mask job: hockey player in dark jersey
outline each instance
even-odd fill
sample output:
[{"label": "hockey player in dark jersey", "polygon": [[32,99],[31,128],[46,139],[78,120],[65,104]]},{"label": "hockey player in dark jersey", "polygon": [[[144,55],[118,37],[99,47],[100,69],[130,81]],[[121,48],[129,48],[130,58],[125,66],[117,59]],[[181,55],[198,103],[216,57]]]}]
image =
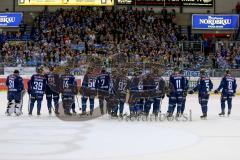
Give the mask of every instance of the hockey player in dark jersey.
[{"label": "hockey player in dark jersey", "polygon": [[50,115],[52,112],[52,98],[54,102],[54,104],[55,110],[54,108],[55,114],[59,114],[58,110],[59,108],[59,91],[58,86],[60,85],[56,84],[59,80],[59,76],[58,75],[53,73],[54,69],[54,67],[50,67],[49,70],[50,71],[46,74],[45,75],[47,81],[46,92],[47,105],[49,113]]},{"label": "hockey player in dark jersey", "polygon": [[189,85],[189,81],[184,75],[184,70],[180,70],[180,75],[181,73],[184,77],[185,83],[185,88],[183,92],[183,99],[181,111],[181,115],[183,115],[185,108],[186,102],[186,98],[188,93]]},{"label": "hockey player in dark jersey", "polygon": [[37,74],[34,74],[31,78],[28,84],[29,85],[28,88],[29,88],[28,91],[31,96],[30,97],[30,101],[29,115],[32,115],[32,111],[33,111],[35,101],[37,101],[37,115],[40,115],[41,113],[41,108],[43,97],[44,93],[45,95],[46,85],[47,82],[45,76],[43,75],[43,71],[42,67],[38,67],[40,68],[37,68]]},{"label": "hockey player in dark jersey", "polygon": [[83,79],[82,85],[80,91],[81,96],[82,94],[82,115],[85,115],[86,113],[87,101],[89,98],[90,106],[90,115],[92,115],[94,110],[94,99],[96,95],[97,97],[97,93],[95,85],[96,83],[97,75],[98,74],[94,73],[93,67],[89,66],[87,72],[85,75]]},{"label": "hockey player in dark jersey", "polygon": [[[106,99],[109,95],[110,83],[111,82],[110,75],[106,72],[105,68],[102,68],[101,74],[97,77],[96,84],[96,86],[95,86],[97,90],[99,100],[99,104],[102,116],[104,113],[104,101],[108,100]],[[110,108],[108,108],[108,113],[110,110]]]},{"label": "hockey player in dark jersey", "polygon": [[[144,82],[144,84],[145,88],[147,83],[148,87],[149,90],[147,94],[149,95],[149,99],[145,102],[144,112],[148,115],[151,108],[152,103],[153,105],[153,113],[156,117],[160,111],[161,113],[161,107],[160,105],[162,100],[165,96],[165,93],[166,87],[164,79],[160,76],[160,73],[158,68],[154,68],[153,71],[153,73],[148,76],[150,78],[146,78]],[[152,86],[149,86],[150,85]]]},{"label": "hockey player in dark jersey", "polygon": [[130,84],[129,88],[130,96],[129,100],[130,114],[132,116],[139,115],[143,113],[143,110],[144,100],[142,96],[144,91],[143,88],[143,79],[142,72],[137,68],[135,68],[134,75],[132,79],[130,80]]},{"label": "hockey player in dark jersey", "polygon": [[212,91],[213,85],[213,84],[209,77],[208,77],[206,72],[203,68],[200,72],[200,77],[198,81],[196,86],[192,89],[194,90],[189,91],[189,94],[193,94],[194,92],[198,91],[198,93],[199,103],[200,103],[203,115],[199,117],[202,119],[206,119],[207,118],[208,104],[208,102],[211,89]]},{"label": "hockey player in dark jersey", "polygon": [[122,117],[123,115],[124,106],[126,99],[127,92],[129,88],[130,80],[127,76],[127,70],[125,68],[121,68],[115,75],[114,73],[113,82],[113,91],[115,95],[114,95],[116,99],[116,105],[115,103],[112,112],[113,112],[113,116],[117,117],[118,109],[119,111],[119,117]]},{"label": "hockey player in dark jersey", "polygon": [[220,112],[219,116],[224,116],[225,114],[225,103],[227,100],[228,108],[228,117],[231,113],[232,105],[232,97],[235,95],[237,86],[236,81],[236,79],[232,76],[231,75],[229,70],[226,70],[226,73],[222,79],[220,84],[218,88],[215,90],[215,94],[216,94],[221,90],[222,90],[221,97],[221,114]]},{"label": "hockey player in dark jersey", "polygon": [[[61,89],[63,105],[64,113],[65,115],[69,115],[76,114],[75,107],[75,100],[74,96],[78,93],[77,84],[75,80],[75,77],[70,73],[70,69],[68,68],[65,69],[65,74],[61,75],[60,79],[61,81]],[[72,114],[70,111],[72,108]]]},{"label": "hockey player in dark jersey", "polygon": [[22,105],[22,101],[24,89],[24,85],[22,77],[19,76],[19,71],[17,70],[15,70],[14,73],[8,76],[6,81],[6,85],[8,89],[8,94],[7,92],[8,98],[8,104],[6,114],[9,116],[14,112],[17,116],[21,114],[23,112],[21,111]]},{"label": "hockey player in dark jersey", "polygon": [[179,117],[181,112],[183,99],[183,93],[185,89],[186,85],[185,82],[185,78],[179,72],[180,70],[177,66],[174,70],[174,73],[170,76],[169,81],[169,94],[168,92],[169,102],[168,113],[168,117],[171,117],[173,114],[176,106],[177,104],[177,112],[176,116]]}]

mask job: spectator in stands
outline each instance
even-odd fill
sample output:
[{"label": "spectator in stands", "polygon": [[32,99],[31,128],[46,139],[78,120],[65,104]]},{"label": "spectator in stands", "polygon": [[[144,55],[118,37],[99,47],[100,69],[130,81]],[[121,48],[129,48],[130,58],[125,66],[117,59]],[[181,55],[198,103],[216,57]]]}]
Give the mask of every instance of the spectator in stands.
[{"label": "spectator in stands", "polygon": [[235,58],[236,66],[239,70],[240,67],[240,53],[238,53]]}]

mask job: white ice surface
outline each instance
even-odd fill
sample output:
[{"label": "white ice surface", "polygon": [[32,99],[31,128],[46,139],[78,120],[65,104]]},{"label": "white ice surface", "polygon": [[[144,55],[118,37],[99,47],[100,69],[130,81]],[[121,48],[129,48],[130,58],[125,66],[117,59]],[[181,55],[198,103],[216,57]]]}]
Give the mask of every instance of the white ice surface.
[{"label": "white ice surface", "polygon": [[[233,101],[233,108],[231,117],[225,117],[221,118],[217,115],[220,111],[220,103],[219,96],[211,96],[209,103],[209,107],[208,120],[199,120],[201,112],[196,95],[188,96],[186,106],[187,110],[191,109],[193,113],[193,121],[189,122],[130,122],[114,120],[104,117],[85,122],[64,122],[53,116],[49,116],[47,113],[46,101],[43,102],[42,117],[35,116],[29,117],[27,114],[27,106],[28,96],[24,97],[24,115],[20,117],[8,117],[4,115],[7,103],[6,98],[6,92],[0,94],[0,101],[1,105],[0,112],[0,160],[66,160],[93,160],[97,159],[106,160],[140,160],[144,159],[149,160],[173,160],[177,159],[186,160],[193,160],[212,159],[224,160],[228,159],[235,160],[240,160],[240,101],[239,97],[235,97]],[[162,107],[162,111],[166,113],[167,105],[167,98],[165,98]],[[36,114],[36,107],[33,113]]]}]

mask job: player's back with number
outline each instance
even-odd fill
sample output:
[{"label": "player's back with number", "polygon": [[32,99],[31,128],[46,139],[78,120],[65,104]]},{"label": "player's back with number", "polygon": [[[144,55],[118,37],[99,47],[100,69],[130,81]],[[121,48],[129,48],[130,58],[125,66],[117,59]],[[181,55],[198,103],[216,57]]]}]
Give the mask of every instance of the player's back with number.
[{"label": "player's back with number", "polygon": [[224,77],[223,78],[221,84],[223,89],[223,91],[222,89],[223,94],[234,94],[236,91],[237,86],[236,81],[236,79],[229,74],[228,74]]},{"label": "player's back with number", "polygon": [[200,93],[198,94],[210,94],[211,89],[212,91],[213,85],[213,84],[210,78],[208,77],[202,76],[204,77],[201,77],[198,81],[196,87],[192,90],[197,91]]},{"label": "player's back with number", "polygon": [[47,81],[44,75],[40,74],[35,74],[31,77],[30,82],[31,90],[31,94],[38,94],[42,95],[44,94],[46,89]]},{"label": "player's back with number", "polygon": [[111,83],[110,76],[110,75],[106,73],[104,73],[100,75],[97,77],[96,84],[96,86],[95,86],[98,90],[105,91],[109,91],[110,83],[111,85],[110,81]]},{"label": "player's back with number", "polygon": [[172,86],[175,93],[182,93],[184,91],[185,87],[185,80],[184,76],[183,76],[180,74],[172,74],[169,79],[169,82]]},{"label": "player's back with number", "polygon": [[8,92],[21,92],[24,88],[23,79],[19,76],[13,74],[8,76],[6,81],[6,85],[8,88]]},{"label": "player's back with number", "polygon": [[77,87],[76,83],[75,78],[72,74],[65,74],[61,76],[62,84],[62,90],[63,94],[73,94],[75,90]]},{"label": "player's back with number", "polygon": [[87,88],[91,90],[95,90],[96,89],[95,85],[96,85],[97,76],[93,74],[86,74],[84,77],[82,85],[83,88]]}]

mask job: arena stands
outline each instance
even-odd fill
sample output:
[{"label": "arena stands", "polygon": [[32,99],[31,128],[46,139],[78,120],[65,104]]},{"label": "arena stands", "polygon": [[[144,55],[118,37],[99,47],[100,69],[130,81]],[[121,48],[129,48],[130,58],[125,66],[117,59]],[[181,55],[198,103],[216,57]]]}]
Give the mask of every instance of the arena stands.
[{"label": "arena stands", "polygon": [[[165,64],[165,66],[171,67],[177,65],[184,68],[198,68],[202,67],[210,62],[211,66],[215,68],[228,67],[234,67],[239,66],[239,55],[235,57],[240,49],[238,48],[231,49],[225,48],[216,51],[215,56],[209,55],[202,51],[194,51],[191,47],[186,50],[182,50],[179,43],[188,39],[186,35],[181,33],[181,29],[175,22],[175,11],[167,12],[166,7],[159,13],[154,12],[152,9],[148,10],[134,10],[130,8],[126,9],[108,10],[98,8],[97,10],[87,9],[69,9],[68,10],[60,9],[55,12],[44,11],[36,17],[32,25],[31,34],[27,36],[24,29],[20,32],[13,35],[5,34],[1,34],[1,63],[6,66],[14,66],[18,65],[25,66],[52,65],[63,64],[74,57],[80,57],[87,54],[89,55],[94,54],[98,56],[107,57],[120,52],[128,56],[128,61],[143,61],[160,62]],[[206,41],[202,41],[205,49]],[[18,41],[10,42],[14,39]]]}]

